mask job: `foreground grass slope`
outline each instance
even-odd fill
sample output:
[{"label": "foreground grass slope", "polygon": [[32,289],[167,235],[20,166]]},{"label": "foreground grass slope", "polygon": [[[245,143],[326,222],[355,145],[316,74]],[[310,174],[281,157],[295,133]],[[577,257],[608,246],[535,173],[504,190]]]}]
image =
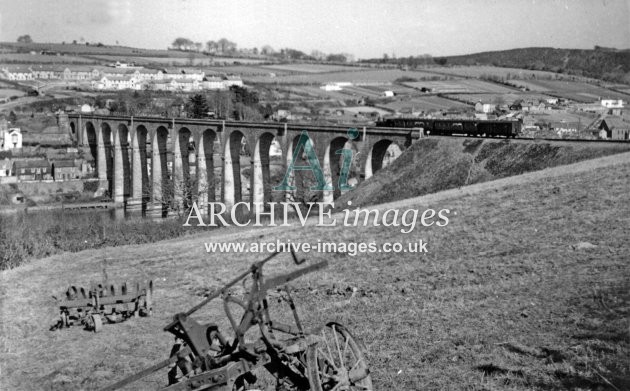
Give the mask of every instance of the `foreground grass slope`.
[{"label": "foreground grass slope", "polygon": [[[74,390],[99,388],[166,357],[173,340],[161,330],[174,314],[196,304],[209,288],[217,287],[262,255],[204,253],[204,241],[274,241],[279,238],[305,241],[412,242],[421,238],[428,242],[429,254],[375,254],[352,257],[342,254],[308,254],[309,263],[328,258],[330,268],[294,282],[296,301],[308,327],[318,326],[325,319],[335,319],[348,325],[368,347],[375,386],[377,390],[508,390],[589,389],[617,390],[630,389],[630,340],[628,318],[630,314],[630,242],[630,154],[623,154],[592,161],[501,180],[398,203],[401,208],[448,208],[453,212],[447,227],[418,228],[406,236],[393,227],[339,228],[309,227],[305,229],[286,228],[204,233],[198,236],[153,244],[62,254],[1,273],[0,389]],[[47,332],[57,312],[50,294],[57,294],[70,283],[87,285],[91,280],[119,280],[150,277],[156,281],[155,316],[104,327],[103,333],[95,334],[76,329]],[[155,389],[167,380],[164,373],[137,384],[133,389]],[[268,270],[266,275],[277,274],[291,262],[285,256]],[[209,307],[197,315],[204,322],[219,313],[219,308]]]},{"label": "foreground grass slope", "polygon": [[352,201],[353,205],[370,205],[410,198],[440,191],[544,169],[617,153],[630,151],[630,144],[584,144],[538,141],[523,141],[461,138],[457,137],[429,137],[418,141],[407,150],[389,166],[379,171],[368,181],[362,182],[355,191],[349,192],[335,202],[338,207],[344,207],[347,201]]}]

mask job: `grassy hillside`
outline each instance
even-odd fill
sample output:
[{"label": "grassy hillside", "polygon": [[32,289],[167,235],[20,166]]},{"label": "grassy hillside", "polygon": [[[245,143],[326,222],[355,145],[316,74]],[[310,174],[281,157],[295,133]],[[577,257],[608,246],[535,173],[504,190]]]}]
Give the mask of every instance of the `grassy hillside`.
[{"label": "grassy hillside", "polygon": [[[352,257],[342,254],[308,254],[309,263],[328,258],[331,267],[293,282],[294,296],[307,329],[333,318],[348,325],[367,346],[375,390],[546,390],[567,389],[630,390],[628,318],[630,314],[630,267],[627,261],[630,231],[630,167],[627,154],[602,159],[606,164],[585,163],[512,178],[510,185],[502,181],[471,186],[467,195],[449,195],[409,201],[402,208],[448,208],[455,212],[447,227],[430,227],[402,236],[396,227],[329,228],[309,226],[303,229],[285,227],[208,233],[201,236],[142,246],[132,246],[59,255],[0,273],[0,370],[0,389],[23,390],[70,390],[99,388],[167,357],[174,339],[161,330],[173,315],[202,300],[203,293],[225,282],[263,254],[206,254],[204,241],[273,241],[277,239],[298,241],[413,242],[421,238],[428,242],[429,254],[375,254]],[[69,283],[84,285],[107,278],[113,282],[151,277],[156,281],[154,316],[106,326],[98,335],[77,328],[51,332],[47,330],[57,315],[52,295],[58,295]],[[218,306],[211,306],[197,315],[199,322],[218,321],[220,328],[227,326]],[[167,384],[165,372],[134,385],[130,389],[151,390]],[[290,260],[286,257],[268,265],[267,276],[283,273]],[[280,318],[291,319],[289,309]]]},{"label": "grassy hillside", "polygon": [[467,185],[520,174],[630,150],[630,145],[608,144],[593,145],[540,142],[517,142],[509,140],[467,139],[443,137],[431,137],[418,141],[389,166],[378,172],[373,177],[359,185],[357,189],[341,197],[335,204],[339,207],[344,207],[349,199],[356,205],[370,205],[394,201]]},{"label": "grassy hillside", "polygon": [[457,65],[489,65],[549,71],[582,75],[599,79],[621,82],[630,83],[630,50],[617,50],[597,47],[593,50],[542,48],[527,48],[499,51],[486,52],[459,56],[445,57],[446,64]]}]

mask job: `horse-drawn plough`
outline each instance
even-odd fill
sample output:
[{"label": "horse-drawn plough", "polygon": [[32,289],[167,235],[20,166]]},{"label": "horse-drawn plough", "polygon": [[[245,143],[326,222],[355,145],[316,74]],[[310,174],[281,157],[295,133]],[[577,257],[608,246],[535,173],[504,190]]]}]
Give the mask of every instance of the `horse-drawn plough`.
[{"label": "horse-drawn plough", "polygon": [[60,311],[60,319],[50,328],[53,330],[82,324],[86,329],[96,332],[100,332],[104,323],[118,323],[131,317],[146,316],[152,316],[152,303],[153,281],[148,282],[124,283],[119,286],[104,283],[91,285],[89,289],[73,286],[69,287],[62,298],[57,300]]},{"label": "horse-drawn plough", "polygon": [[[307,332],[299,318],[290,290],[282,287],[290,281],[310,272],[322,269],[327,265],[326,261],[304,267],[281,276],[267,277],[263,276],[263,266],[274,257],[276,253],[250,266],[249,270],[239,275],[222,287],[213,291],[201,302],[185,312],[175,315],[173,321],[163,329],[176,337],[176,342],[170,351],[170,357],[108,387],[103,390],[117,390],[169,366],[167,377],[169,383],[160,390],[202,390],[225,391],[243,390],[257,381],[254,370],[263,367],[276,378],[276,390],[305,390],[322,391],[345,390],[373,390],[372,382],[363,347],[343,325],[332,322]],[[224,334],[215,323],[200,323],[190,316],[215,299],[220,299],[231,330],[230,335]],[[278,292],[280,301],[285,302],[292,311],[293,324],[284,324],[271,319],[268,294],[271,289]],[[230,293],[230,288],[240,283],[244,285],[246,292],[242,299]],[[256,327],[260,330],[256,339],[246,339],[245,333]],[[239,308],[242,315],[239,320],[234,317],[233,308]],[[293,254],[295,265],[305,263]]]}]

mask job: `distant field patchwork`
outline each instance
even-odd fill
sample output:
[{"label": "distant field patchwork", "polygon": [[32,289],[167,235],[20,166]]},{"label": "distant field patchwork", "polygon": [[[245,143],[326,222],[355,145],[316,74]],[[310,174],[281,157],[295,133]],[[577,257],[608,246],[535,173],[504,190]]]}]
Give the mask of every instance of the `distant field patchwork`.
[{"label": "distant field patchwork", "polygon": [[15,63],[13,62],[30,63],[53,63],[57,64],[64,63],[84,63],[88,64],[97,62],[94,60],[88,59],[83,57],[66,55],[62,56],[21,53],[8,53],[4,54],[0,54],[0,63],[7,62]]},{"label": "distant field patchwork", "polygon": [[468,93],[481,92],[504,93],[509,93],[515,90],[500,85],[475,79],[463,79],[459,80],[429,81],[408,82],[402,83],[413,88],[420,90],[424,88],[429,89],[433,92],[440,93]]},{"label": "distant field patchwork", "polygon": [[439,77],[434,74],[418,71],[405,71],[393,69],[375,70],[366,70],[359,68],[354,68],[357,70],[346,72],[322,73],[314,73],[298,75],[293,75],[281,76],[276,73],[277,77],[272,78],[268,76],[248,78],[249,81],[256,82],[267,83],[271,82],[275,83],[298,84],[322,84],[334,82],[371,83],[388,83],[394,81],[399,78],[406,77],[418,79]]},{"label": "distant field patchwork", "polygon": [[592,102],[601,98],[623,99],[628,100],[630,95],[616,92],[594,85],[582,82],[551,80],[530,80],[526,81],[518,80],[510,80],[510,83],[527,88],[531,91],[552,93],[561,97],[581,102]]}]

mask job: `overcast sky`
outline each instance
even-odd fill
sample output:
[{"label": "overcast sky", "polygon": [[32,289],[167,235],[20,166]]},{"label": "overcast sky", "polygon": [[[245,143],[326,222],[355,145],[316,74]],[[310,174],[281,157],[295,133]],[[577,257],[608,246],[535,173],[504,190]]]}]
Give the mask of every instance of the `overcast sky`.
[{"label": "overcast sky", "polygon": [[380,57],[384,54],[402,56],[425,54],[448,55],[534,46],[548,46],[562,48],[591,48],[596,45],[630,49],[630,0],[302,0],[30,0],[0,0],[0,41],[15,41],[19,35],[28,34],[37,42],[69,42],[83,38],[87,41],[150,48],[166,48],[177,36],[185,37],[203,43],[225,37],[237,43],[239,47],[259,47],[268,44],[276,49],[291,47],[308,53],[316,49],[329,53],[348,52],[360,58]]}]

